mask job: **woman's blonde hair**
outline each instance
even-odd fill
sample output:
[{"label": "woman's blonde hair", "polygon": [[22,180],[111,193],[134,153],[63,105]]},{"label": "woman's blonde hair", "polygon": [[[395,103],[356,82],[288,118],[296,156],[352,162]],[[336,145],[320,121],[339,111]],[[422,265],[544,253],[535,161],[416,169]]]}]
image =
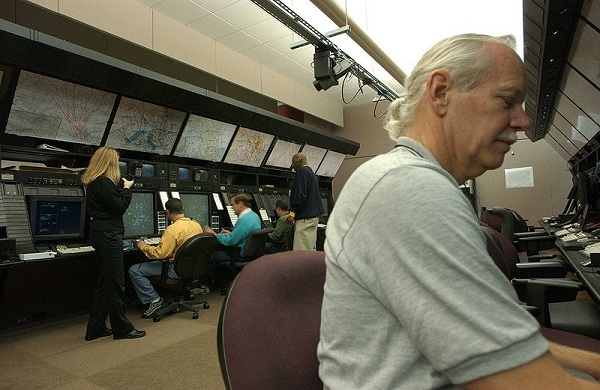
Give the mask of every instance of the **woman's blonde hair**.
[{"label": "woman's blonde hair", "polygon": [[514,50],[516,46],[515,38],[511,35],[497,37],[480,34],[462,34],[447,38],[439,42],[427,51],[415,66],[410,76],[406,79],[405,86],[406,91],[405,95],[395,100],[389,107],[384,127],[389,133],[390,138],[396,141],[399,137],[403,135],[414,122],[423,96],[429,75],[435,70],[439,69],[447,71],[454,84],[463,92],[473,89],[487,76],[493,73],[495,69],[495,64],[489,47],[490,43],[506,45]]},{"label": "woman's blonde hair", "polygon": [[81,179],[83,184],[86,186],[100,176],[103,175],[112,180],[115,185],[121,180],[121,177],[118,163],[119,161],[119,155],[116,149],[109,147],[99,147],[93,155],[87,168],[83,174]]}]

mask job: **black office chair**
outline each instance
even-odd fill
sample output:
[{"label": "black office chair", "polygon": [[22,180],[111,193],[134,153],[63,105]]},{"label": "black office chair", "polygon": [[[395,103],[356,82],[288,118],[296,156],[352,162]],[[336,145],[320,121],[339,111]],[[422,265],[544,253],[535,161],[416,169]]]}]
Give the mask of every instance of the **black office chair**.
[{"label": "black office chair", "polygon": [[542,231],[535,231],[543,228],[540,227],[530,226],[518,213],[511,209],[500,207],[494,207],[490,209],[483,208],[481,214],[481,221],[492,228],[501,233],[511,241],[518,252],[526,252],[527,259],[523,258],[523,261],[538,261],[556,257],[556,254],[539,254],[540,250],[554,249],[555,237]]},{"label": "black office chair", "polygon": [[235,279],[223,304],[220,316],[217,338],[221,371],[227,389],[262,390],[300,390],[323,389],[318,373],[317,345],[319,341],[321,312],[325,274],[324,252],[311,251],[287,251],[264,256],[248,264]]},{"label": "black office chair", "polygon": [[[488,247],[488,252],[496,264],[514,285],[520,300],[530,307],[536,307],[535,315],[541,326],[583,335],[600,339],[600,310],[593,304],[576,300],[577,294],[584,289],[583,284],[573,280],[565,279],[566,269],[560,262],[519,263],[518,253],[510,241],[502,234],[486,226],[481,227],[486,236]],[[496,245],[499,249],[495,249]]]},{"label": "black office chair", "polygon": [[[231,258],[228,268],[236,274],[240,272],[248,263],[264,255],[268,234],[274,230],[272,226],[251,232],[246,243],[243,261],[240,261],[239,252],[239,247],[227,247],[226,250],[229,254]],[[225,295],[229,289],[231,282],[227,286],[221,289],[221,294]]]},{"label": "black office chair", "polygon": [[201,301],[193,299],[182,299],[182,295],[188,298],[191,298],[190,290],[193,288],[193,284],[206,270],[210,256],[214,251],[217,245],[217,240],[215,235],[210,233],[201,233],[190,238],[180,247],[175,256],[174,261],[174,270],[182,279],[174,279],[168,277],[168,270],[169,262],[165,260],[162,264],[162,272],[160,276],[156,276],[150,277],[150,281],[158,288],[168,289],[174,293],[173,302],[168,304],[164,305],[153,314],[153,321],[156,322],[160,320],[162,316],[182,310],[193,311],[193,319],[198,319],[198,309],[193,306],[202,305],[205,310],[211,307],[207,301]]}]

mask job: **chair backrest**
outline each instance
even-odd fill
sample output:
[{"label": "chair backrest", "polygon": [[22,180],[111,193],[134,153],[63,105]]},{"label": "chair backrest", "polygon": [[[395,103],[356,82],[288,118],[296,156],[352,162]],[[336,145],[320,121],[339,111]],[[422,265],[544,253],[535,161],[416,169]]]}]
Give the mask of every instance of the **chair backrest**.
[{"label": "chair backrest", "polygon": [[297,390],[323,389],[323,385],[318,375],[317,345],[319,341],[321,312],[325,274],[324,253],[315,251],[288,251],[262,257],[248,264],[235,279],[222,306],[217,336],[221,369],[227,389],[262,390],[278,389]]},{"label": "chair backrest", "polygon": [[503,235],[494,229],[482,223],[481,228],[486,238],[487,249],[490,256],[496,264],[509,280],[511,280],[517,276],[517,267],[516,265],[519,261],[518,253],[510,241]]},{"label": "chair backrest", "polygon": [[206,271],[210,255],[215,251],[217,244],[217,240],[215,235],[211,233],[201,233],[189,238],[178,250],[174,259],[174,268],[176,273],[183,279],[196,279]]},{"label": "chair backrest", "polygon": [[253,260],[259,258],[265,254],[265,248],[268,237],[268,233],[273,231],[273,227],[269,227],[251,232],[246,243],[244,254],[244,261]]}]

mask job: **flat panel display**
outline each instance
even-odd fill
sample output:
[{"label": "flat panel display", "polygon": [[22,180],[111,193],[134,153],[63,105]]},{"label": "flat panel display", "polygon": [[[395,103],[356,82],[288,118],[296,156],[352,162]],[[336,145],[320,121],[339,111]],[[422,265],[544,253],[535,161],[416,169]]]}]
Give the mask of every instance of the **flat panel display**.
[{"label": "flat panel display", "polygon": [[275,167],[288,169],[291,165],[292,157],[295,154],[300,150],[301,144],[299,144],[278,139],[275,144],[273,148],[266,161],[265,165]]},{"label": "flat panel display", "polygon": [[125,227],[124,238],[134,238],[144,236],[150,236],[156,234],[156,219],[155,200],[153,192],[133,192],[131,202],[123,217]]},{"label": "flat panel display", "polygon": [[83,239],[85,232],[85,197],[51,196],[29,196],[28,210],[32,232],[33,242],[54,241],[62,241],[78,239]]},{"label": "flat panel display", "polygon": [[275,136],[242,127],[240,127],[237,131],[223,162],[233,164],[256,167],[260,167],[271,144]]},{"label": "flat panel display", "polygon": [[22,70],[20,73],[5,132],[9,134],[100,146],[117,95]]},{"label": "flat panel display", "polygon": [[307,159],[307,165],[311,167],[314,172],[316,172],[321,162],[327,151],[328,150],[318,147],[307,144],[305,144],[301,151],[305,155]]},{"label": "flat panel display", "polygon": [[334,177],[342,163],[346,155],[335,151],[329,150],[325,156],[318,169],[316,173],[318,175],[328,177]]},{"label": "flat panel display", "polygon": [[189,118],[175,149],[174,155],[177,156],[205,160],[216,162],[221,162],[237,126],[232,124],[226,123],[192,114]]},{"label": "flat panel display", "polygon": [[188,193],[180,193],[178,198],[182,201],[184,209],[184,213],[186,217],[190,217],[199,222],[202,227],[209,226],[210,214],[210,194]]},{"label": "flat panel display", "polygon": [[120,149],[131,150],[166,155],[170,154],[186,114],[183,112],[122,96],[105,145]]}]

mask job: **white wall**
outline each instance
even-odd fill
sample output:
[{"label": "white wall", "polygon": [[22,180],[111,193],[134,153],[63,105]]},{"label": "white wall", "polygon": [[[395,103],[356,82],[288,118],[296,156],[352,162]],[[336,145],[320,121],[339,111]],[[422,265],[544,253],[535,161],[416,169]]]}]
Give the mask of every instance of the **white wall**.
[{"label": "white wall", "polygon": [[[493,207],[498,206],[507,207],[515,210],[525,218],[535,223],[544,216],[556,215],[562,212],[566,204],[568,194],[571,188],[571,176],[566,161],[551,147],[543,140],[533,143],[526,138],[513,145],[514,155],[507,154],[503,166],[496,170],[487,172],[476,180],[476,184],[479,201],[482,206]],[[359,142],[361,146],[357,156],[346,158],[333,182],[335,199],[354,170],[361,164],[378,154],[385,153],[394,147],[394,143],[383,129],[383,118],[374,118],[372,104],[358,107],[345,108],[344,113],[345,128],[334,131],[338,135]],[[529,167],[533,167],[534,179],[534,188],[507,189],[505,183],[504,170],[508,168]],[[377,115],[381,115],[388,107],[379,105]]]},{"label": "white wall", "polygon": [[344,126],[342,101],[329,99],[326,94],[320,93],[310,86],[302,85],[221,44],[135,0],[28,0],[33,3],[165,55],[281,102],[338,126]]}]

